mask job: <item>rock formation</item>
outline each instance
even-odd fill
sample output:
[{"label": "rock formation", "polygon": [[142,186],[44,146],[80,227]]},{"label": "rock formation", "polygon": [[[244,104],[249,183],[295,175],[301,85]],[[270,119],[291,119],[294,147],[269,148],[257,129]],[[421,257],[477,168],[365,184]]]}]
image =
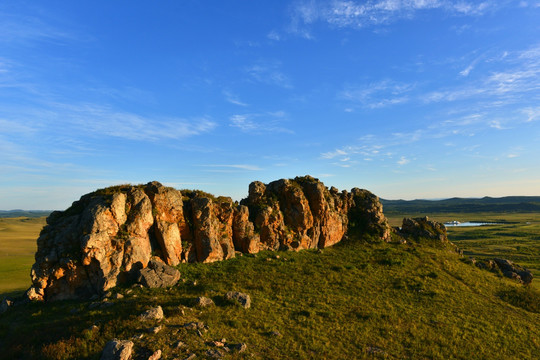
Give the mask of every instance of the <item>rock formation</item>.
[{"label": "rock formation", "polygon": [[479,260],[471,259],[471,262],[479,268],[483,269],[497,273],[501,272],[500,273],[504,276],[517,281],[525,285],[529,285],[533,279],[533,275],[531,271],[516,264],[509,260],[505,259],[496,258],[494,259],[489,259]]},{"label": "rock formation", "polygon": [[153,259],[166,264],[174,266],[182,262],[212,262],[235,257],[235,252],[255,253],[262,249],[275,250],[294,250],[329,247],[342,240],[348,229],[368,241],[389,241],[391,232],[377,197],[368,191],[355,188],[350,192],[325,187],[323,183],[309,175],[292,179],[284,179],[265,184],[256,181],[249,185],[249,196],[238,204],[228,197],[218,197],[199,191],[181,191],[153,182],[143,185],[121,185],[99,190],[83,196],[64,212],[56,211],[51,214],[37,241],[38,248],[31,274],[33,286],[27,292],[27,298],[34,300],[54,300],[74,298],[87,298],[95,294],[102,294],[122,281],[135,280]]},{"label": "rock formation", "polygon": [[399,229],[399,234],[404,237],[408,239],[410,238],[415,239],[428,239],[440,241],[442,243],[447,243],[448,241],[446,228],[443,224],[430,220],[427,216],[422,218],[404,218],[401,229]]}]

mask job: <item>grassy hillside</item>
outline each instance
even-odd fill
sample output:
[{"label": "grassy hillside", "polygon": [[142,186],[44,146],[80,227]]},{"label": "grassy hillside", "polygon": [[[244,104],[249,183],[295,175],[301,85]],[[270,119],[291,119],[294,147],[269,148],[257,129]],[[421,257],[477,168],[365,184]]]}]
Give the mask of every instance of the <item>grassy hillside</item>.
[{"label": "grassy hillside", "polygon": [[[185,281],[168,290],[117,289],[126,297],[110,301],[110,307],[99,308],[89,302],[63,302],[15,307],[0,317],[0,352],[5,358],[82,359],[98,359],[105,343],[112,338],[133,339],[138,357],[146,359],[153,351],[160,349],[164,358],[185,358],[193,352],[199,358],[207,358],[207,350],[217,349],[207,342],[224,338],[229,343],[247,343],[247,351],[224,353],[223,359],[309,359],[408,358],[439,359],[504,358],[535,359],[540,351],[540,296],[537,292],[467,264],[455,253],[445,249],[411,243],[406,245],[386,244],[371,245],[356,241],[347,241],[322,251],[282,252],[263,252],[254,257],[245,256],[213,264],[184,264],[179,267]],[[155,304],[163,307],[166,319],[157,335],[146,330],[158,324],[141,322],[137,316]],[[252,308],[246,309],[225,303],[222,295],[231,290],[246,292],[252,297]],[[190,307],[197,296],[208,296],[216,302],[216,306],[202,309]],[[199,334],[182,326],[193,321],[201,321],[208,327]],[[178,341],[185,344],[178,348]]]},{"label": "grassy hillside", "polygon": [[34,257],[37,247],[36,241],[41,229],[45,224],[45,218],[35,218],[20,217],[16,218],[0,218],[0,294],[16,291],[26,290],[30,285],[30,271],[31,267],[34,262]]},{"label": "grassy hillside", "polygon": [[[540,290],[540,213],[449,213],[447,214],[436,214],[429,217],[440,222],[445,222],[456,220],[461,222],[472,221],[500,223],[495,225],[476,227],[447,227],[449,239],[461,248],[464,252],[465,256],[480,259],[500,257],[511,260],[531,270],[534,276],[533,286]],[[392,215],[388,216],[389,221],[392,226],[400,226],[403,217],[423,216],[426,214],[410,213],[399,215]]]}]

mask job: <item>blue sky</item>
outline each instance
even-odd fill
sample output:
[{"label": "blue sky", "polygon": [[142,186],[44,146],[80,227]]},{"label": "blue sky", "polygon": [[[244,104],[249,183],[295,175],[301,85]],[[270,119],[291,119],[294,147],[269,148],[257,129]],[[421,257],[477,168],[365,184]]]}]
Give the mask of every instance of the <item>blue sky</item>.
[{"label": "blue sky", "polygon": [[239,200],[246,196],[249,183],[310,174],[339,189],[366,188],[383,198],[397,199],[523,195],[540,195],[540,1],[450,1],[444,0],[288,1],[3,1],[0,7],[0,209],[64,209],[83,194],[113,184],[158,181],[177,188],[200,189]]}]

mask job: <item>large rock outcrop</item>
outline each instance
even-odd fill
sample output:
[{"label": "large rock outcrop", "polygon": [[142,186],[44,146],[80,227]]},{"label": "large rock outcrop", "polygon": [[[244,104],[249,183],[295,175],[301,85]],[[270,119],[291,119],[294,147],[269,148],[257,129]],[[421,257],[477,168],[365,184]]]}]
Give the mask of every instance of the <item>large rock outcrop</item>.
[{"label": "large rock outcrop", "polygon": [[399,230],[400,235],[406,238],[419,239],[427,239],[434,240],[438,241],[442,243],[448,243],[447,232],[446,227],[442,224],[438,222],[430,220],[427,216],[420,218],[403,218],[402,226]]},{"label": "large rock outcrop", "polygon": [[228,197],[218,197],[199,191],[185,190],[181,191],[153,182],[143,185],[121,185],[95,191],[82,197],[66,210],[52,212],[38,239],[38,250],[31,274],[33,284],[26,294],[32,300],[52,300],[89,297],[95,294],[101,294],[123,281],[135,280],[154,257],[172,267],[182,262],[212,262],[235,257],[235,251],[254,253],[264,249],[296,250],[328,247],[340,241],[349,230],[365,240],[390,241],[390,230],[378,198],[367,190],[354,189],[350,192],[325,187],[323,183],[309,175],[292,179],[284,179],[265,184],[256,181],[249,185],[249,196],[238,204]]}]

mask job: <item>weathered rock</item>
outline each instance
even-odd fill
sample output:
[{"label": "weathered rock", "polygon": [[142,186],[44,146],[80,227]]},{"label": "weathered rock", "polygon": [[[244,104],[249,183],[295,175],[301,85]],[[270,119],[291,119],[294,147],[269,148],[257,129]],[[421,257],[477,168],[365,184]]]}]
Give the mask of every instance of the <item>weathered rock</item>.
[{"label": "weathered rock", "polygon": [[206,307],[215,305],[214,301],[211,299],[203,296],[195,299],[194,304],[194,306],[202,307]]},{"label": "weathered rock", "polygon": [[159,325],[161,326],[152,327],[147,329],[147,332],[150,333],[156,334],[162,330],[163,328],[163,326]]},{"label": "weathered rock", "polygon": [[165,262],[170,265],[176,265],[180,263],[182,251],[182,246],[180,232],[180,228],[185,227],[185,222],[183,214],[183,201],[181,192],[172,188],[165,187],[156,181],[149,183],[146,187],[153,206],[152,210],[155,215],[156,227],[156,237],[161,249]]},{"label": "weathered rock", "polygon": [[214,209],[215,215],[218,220],[218,227],[219,241],[223,251],[223,260],[229,259],[235,257],[235,251],[233,239],[233,230],[234,208],[233,200],[229,197],[218,197],[216,202],[214,204]]},{"label": "weathered rock", "polygon": [[342,240],[347,229],[348,219],[343,209],[339,209],[336,205],[339,204],[339,200],[320,182],[312,177],[307,176],[302,178],[297,178],[303,189],[311,210],[314,219],[313,228],[310,234],[314,243],[319,248],[324,248],[333,245]]},{"label": "weathered rock", "polygon": [[188,330],[201,330],[205,328],[205,324],[202,322],[188,322],[190,323],[186,323],[182,326]]},{"label": "weathered rock", "polygon": [[530,284],[533,280],[533,276],[532,272],[516,264],[509,260],[496,258],[493,261],[503,274],[506,277],[514,279],[526,285]]},{"label": "weathered rock", "polygon": [[0,314],[2,314],[6,312],[9,308],[10,307],[13,305],[13,301],[12,300],[8,298],[4,298],[0,304]]},{"label": "weathered rock", "polygon": [[313,226],[313,218],[309,204],[300,185],[299,186],[297,181],[284,179],[272,182],[267,186],[267,190],[275,195],[278,200],[280,208],[283,214],[283,222],[287,230],[296,235],[289,244],[287,238],[283,239],[281,247],[296,249],[304,249],[317,247],[315,246],[319,245],[308,236],[308,232]]},{"label": "weathered rock", "polygon": [[430,220],[427,216],[422,218],[404,218],[402,226],[400,232],[400,234],[408,238],[419,239],[425,238],[426,239],[437,240],[443,243],[448,242],[446,229],[444,225],[440,223]]},{"label": "weathered rock", "polygon": [[355,188],[351,190],[352,203],[349,203],[351,207],[348,214],[350,225],[354,230],[354,231],[370,235],[376,239],[378,239],[389,242],[391,238],[391,229],[383,212],[382,205],[377,196],[366,190]]},{"label": "weathered rock", "polygon": [[179,265],[182,253],[182,248],[180,235],[180,231],[177,224],[164,221],[157,219],[155,228],[156,230],[156,237],[159,244],[162,250],[162,254],[164,259],[167,264],[172,265]]},{"label": "weathered rock", "polygon": [[251,299],[249,295],[241,292],[237,292],[231,291],[225,294],[225,299],[227,300],[238,304],[244,308],[250,308],[251,304]]},{"label": "weathered rock", "polygon": [[254,224],[249,219],[249,210],[247,206],[239,205],[235,211],[233,222],[233,238],[235,249],[244,253],[257,253],[260,248],[260,237],[255,232]]},{"label": "weathered rock", "polygon": [[210,358],[215,359],[219,359],[223,357],[224,356],[224,352],[218,349],[210,349],[206,351],[205,355]]},{"label": "weathered rock", "polygon": [[163,310],[161,306],[157,306],[146,311],[139,316],[140,319],[144,321],[151,321],[149,320],[161,321],[164,317],[164,315]]},{"label": "weathered rock", "polygon": [[134,344],[132,341],[127,340],[123,340],[113,339],[106,344],[102,353],[101,360],[129,360],[131,357]]},{"label": "weathered rock", "polygon": [[161,350],[158,350],[154,352],[148,359],[149,360],[157,360],[161,359],[162,354]]},{"label": "weathered rock", "polygon": [[220,236],[218,228],[218,221],[214,212],[212,199],[204,197],[197,197],[191,200],[192,210],[193,208],[194,236],[197,255],[197,260],[201,262],[212,262],[224,259],[223,258],[223,250],[220,243]]},{"label": "weathered rock", "polygon": [[151,260],[146,268],[140,270],[137,281],[141,284],[146,287],[153,288],[161,288],[173,286],[180,280],[180,272],[176,269],[172,267],[155,260]]},{"label": "weathered rock", "polygon": [[367,234],[372,239],[390,240],[390,230],[377,197],[365,190],[353,189],[352,193],[340,192],[335,188],[328,189],[318,179],[308,176],[288,180],[284,179],[268,183],[254,182],[249,185],[249,196],[238,205],[230,198],[213,196],[200,191],[179,191],[154,182],[143,185],[123,185],[99,190],[83,196],[64,212],[52,212],[37,241],[38,249],[31,274],[32,284],[26,295],[30,300],[53,300],[99,296],[121,282],[133,282],[138,278],[148,286],[172,286],[179,274],[150,260],[154,258],[170,265],[176,265],[181,262],[210,262],[228,259],[235,256],[235,251],[252,254],[262,249],[279,250],[297,250],[311,248],[324,248],[337,243],[352,229],[361,236]]}]

